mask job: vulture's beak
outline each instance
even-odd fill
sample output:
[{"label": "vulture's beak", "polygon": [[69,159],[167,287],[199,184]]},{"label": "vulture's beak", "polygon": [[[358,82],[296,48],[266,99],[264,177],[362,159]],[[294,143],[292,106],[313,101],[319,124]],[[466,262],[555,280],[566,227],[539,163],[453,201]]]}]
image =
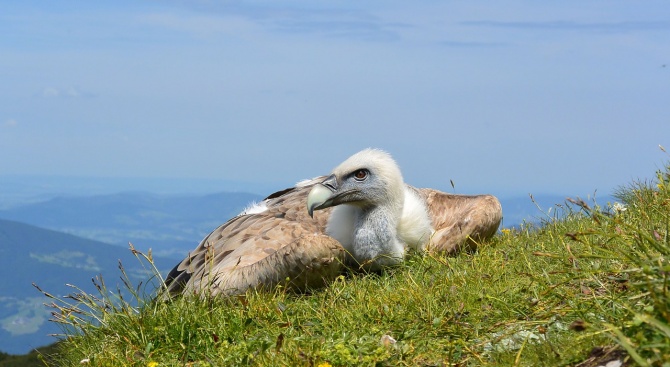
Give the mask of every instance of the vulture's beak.
[{"label": "vulture's beak", "polygon": [[331,175],[321,183],[314,185],[307,197],[307,210],[311,218],[315,209],[316,210],[327,208],[337,204],[335,201],[339,195],[336,194],[339,186],[335,175]]}]

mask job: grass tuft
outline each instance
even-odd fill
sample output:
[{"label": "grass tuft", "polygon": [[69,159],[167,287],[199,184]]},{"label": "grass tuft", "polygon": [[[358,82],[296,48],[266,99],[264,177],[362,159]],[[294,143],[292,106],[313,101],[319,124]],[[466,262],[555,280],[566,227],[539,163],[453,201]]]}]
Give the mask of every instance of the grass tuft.
[{"label": "grass tuft", "polygon": [[477,253],[448,257],[438,254],[411,254],[403,264],[377,275],[351,271],[337,278],[330,286],[300,295],[278,288],[271,292],[248,291],[244,296],[225,298],[180,297],[169,302],[152,302],[153,290],[161,287],[162,279],[152,264],[150,256],[133,250],[138,258],[154,270],[155,277],[146,285],[133,286],[121,266],[121,286],[110,290],[101,278],[94,279],[99,294],[87,294],[75,287],[72,295],[62,298],[50,296],[53,320],[64,326],[55,366],[212,366],[235,365],[272,366],[465,366],[485,365],[514,366],[573,366],[604,350],[615,350],[629,362],[645,366],[660,366],[670,359],[670,261],[670,167],[666,166],[652,183],[633,183],[616,193],[620,202],[600,205],[573,198],[554,208],[553,217],[548,213],[540,225],[525,223],[516,229],[504,229],[491,241],[481,244]]}]

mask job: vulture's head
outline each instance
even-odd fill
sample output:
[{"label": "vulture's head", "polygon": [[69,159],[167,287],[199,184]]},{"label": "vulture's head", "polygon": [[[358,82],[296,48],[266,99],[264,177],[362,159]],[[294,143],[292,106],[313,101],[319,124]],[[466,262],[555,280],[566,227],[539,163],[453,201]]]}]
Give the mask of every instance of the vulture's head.
[{"label": "vulture's head", "polygon": [[313,187],[308,196],[307,201],[308,212],[312,217],[313,211],[344,204],[353,205],[365,210],[381,206],[388,206],[392,211],[400,213],[404,199],[404,183],[399,167],[389,154],[383,151],[375,149],[366,149],[355,154],[336,167],[326,179]]}]

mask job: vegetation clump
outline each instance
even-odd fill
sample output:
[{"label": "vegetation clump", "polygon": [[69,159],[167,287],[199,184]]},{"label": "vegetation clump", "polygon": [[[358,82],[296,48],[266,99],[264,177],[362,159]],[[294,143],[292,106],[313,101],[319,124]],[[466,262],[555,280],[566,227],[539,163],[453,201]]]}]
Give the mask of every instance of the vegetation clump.
[{"label": "vegetation clump", "polygon": [[[248,291],[245,295],[231,298],[182,297],[169,301],[155,301],[145,285],[133,286],[121,269],[122,289],[109,290],[101,279],[95,280],[100,294],[95,295],[77,291],[64,299],[52,296],[53,321],[63,324],[65,333],[54,357],[58,366],[216,366],[239,365],[266,366],[437,366],[516,365],[525,366],[594,365],[617,358],[630,365],[665,366],[670,358],[670,238],[670,165],[659,171],[654,182],[637,182],[618,190],[618,202],[604,205],[573,198],[560,205],[539,224],[525,223],[517,228],[503,229],[493,240],[479,245],[479,251],[448,257],[438,254],[413,254],[401,265],[378,274],[349,271],[327,287],[299,295],[280,288],[268,292]],[[150,266],[151,255],[135,253]],[[156,272],[155,282],[161,287],[161,276]]]}]

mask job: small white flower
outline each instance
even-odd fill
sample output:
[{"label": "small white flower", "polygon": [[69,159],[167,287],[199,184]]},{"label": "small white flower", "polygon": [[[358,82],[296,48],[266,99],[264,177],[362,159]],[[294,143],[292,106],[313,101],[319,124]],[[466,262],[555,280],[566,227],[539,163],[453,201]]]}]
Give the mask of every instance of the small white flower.
[{"label": "small white flower", "polygon": [[90,363],[90,359],[88,358],[84,358],[86,359],[82,359],[80,362],[80,364],[88,364]]},{"label": "small white flower", "polygon": [[612,204],[612,208],[617,214],[625,212],[627,209],[627,208],[624,204],[617,202],[616,202]]}]

